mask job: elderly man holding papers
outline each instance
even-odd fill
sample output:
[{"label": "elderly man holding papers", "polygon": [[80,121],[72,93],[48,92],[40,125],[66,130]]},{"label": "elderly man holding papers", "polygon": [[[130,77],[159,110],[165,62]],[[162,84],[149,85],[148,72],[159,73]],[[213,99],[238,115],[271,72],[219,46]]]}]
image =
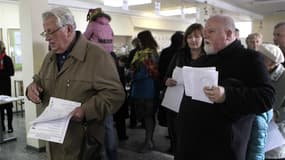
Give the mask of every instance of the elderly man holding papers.
[{"label": "elderly man holding papers", "polygon": [[[27,88],[27,96],[33,103],[39,103],[41,107],[45,107],[49,104],[50,97],[55,97],[72,101],[80,102],[82,105],[77,107],[71,112],[72,118],[69,124],[63,144],[48,142],[47,148],[50,160],[83,160],[86,152],[86,140],[92,140],[92,144],[97,147],[96,153],[89,159],[102,159],[100,152],[104,141],[104,118],[108,115],[115,112],[121,105],[124,100],[125,94],[117,72],[115,64],[111,56],[98,46],[86,40],[79,31],[76,31],[76,24],[73,16],[69,9],[62,7],[58,7],[50,10],[42,14],[44,32],[41,34],[49,44],[51,50],[46,56],[39,72],[33,77],[33,81]],[[88,125],[87,130],[88,135],[86,138],[86,127],[82,124],[86,122]]]},{"label": "elderly man holding papers", "polygon": [[269,76],[260,54],[255,51],[245,49],[235,37],[235,25],[233,19],[227,16],[216,15],[208,19],[206,23],[204,32],[205,44],[204,48],[207,54],[194,61],[191,65],[193,67],[215,67],[219,74],[218,82],[218,86],[204,86],[204,93],[212,103],[204,102],[192,99],[193,98],[184,95],[178,116],[178,135],[177,148],[175,156],[175,160],[187,160],[191,159],[200,160],[214,160],[218,159],[233,160],[245,160],[248,140],[251,132],[251,127],[255,114],[264,112],[270,109],[274,101],[275,91],[273,87]]}]

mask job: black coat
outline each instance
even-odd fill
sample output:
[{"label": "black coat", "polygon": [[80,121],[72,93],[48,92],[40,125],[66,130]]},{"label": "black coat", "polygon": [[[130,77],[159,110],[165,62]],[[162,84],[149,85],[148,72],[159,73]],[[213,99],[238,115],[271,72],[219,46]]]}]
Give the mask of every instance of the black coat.
[{"label": "black coat", "polygon": [[[180,48],[172,46],[170,46],[162,50],[160,54],[158,67],[160,75],[159,85],[159,89],[164,93],[161,93],[160,99],[159,103],[161,104],[162,99],[164,95],[165,89],[166,91],[167,86],[165,86],[165,82],[168,77],[166,76],[167,70],[169,67],[172,60],[172,59],[177,52],[179,52]],[[159,125],[167,127],[167,117],[166,113],[170,111],[173,115],[176,115],[176,112],[171,111],[171,110],[160,105],[159,104],[158,114],[157,112],[157,117]],[[172,116],[174,117],[176,116]]]},{"label": "black coat", "polygon": [[7,95],[11,96],[11,81],[10,76],[13,76],[14,74],[14,67],[12,61],[12,60],[9,56],[5,56],[3,60],[3,64],[4,66],[3,70],[0,70],[0,95]]},{"label": "black coat", "polygon": [[269,76],[260,53],[250,50],[244,49],[239,41],[235,41],[216,55],[208,55],[200,57],[198,60],[192,62],[190,66],[199,67],[208,67],[215,66],[219,74],[219,85],[225,87],[226,99],[224,103],[218,104],[212,104],[194,100],[184,95],[178,116],[178,139],[177,152],[175,156],[175,160],[216,160],[220,159],[231,160],[245,160],[248,140],[249,140],[252,124],[255,114],[264,112],[270,109],[274,101],[274,97],[275,91],[271,84]]}]

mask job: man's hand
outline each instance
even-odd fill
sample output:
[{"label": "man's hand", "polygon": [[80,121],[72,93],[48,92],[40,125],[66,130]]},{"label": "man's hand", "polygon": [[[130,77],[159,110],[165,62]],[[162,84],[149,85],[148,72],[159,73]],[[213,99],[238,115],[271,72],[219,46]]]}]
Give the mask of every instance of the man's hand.
[{"label": "man's hand", "polygon": [[44,90],[35,83],[31,83],[27,88],[27,95],[28,99],[37,104],[40,103],[41,103],[40,94],[40,93]]},{"label": "man's hand", "polygon": [[207,86],[203,88],[204,92],[209,99],[211,101],[217,103],[222,103],[224,102],[226,97],[225,95],[225,91],[224,87],[220,86]]},{"label": "man's hand", "polygon": [[82,107],[78,107],[76,108],[69,114],[72,115],[72,120],[79,122],[82,122],[85,116],[84,109],[83,111]]},{"label": "man's hand", "polygon": [[177,84],[177,81],[171,78],[168,78],[165,83],[165,85],[169,87],[174,86],[178,85]]}]

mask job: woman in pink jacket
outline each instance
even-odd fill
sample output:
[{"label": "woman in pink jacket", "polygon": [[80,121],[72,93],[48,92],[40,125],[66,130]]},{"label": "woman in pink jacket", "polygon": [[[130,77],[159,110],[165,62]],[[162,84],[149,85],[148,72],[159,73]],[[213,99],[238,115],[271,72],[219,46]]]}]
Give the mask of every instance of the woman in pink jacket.
[{"label": "woman in pink jacket", "polygon": [[101,46],[109,53],[111,53],[113,50],[113,31],[109,23],[111,21],[111,17],[107,14],[102,11],[101,8],[97,8],[95,9],[90,9],[87,16],[87,21],[89,21],[89,23],[87,27],[85,33],[84,31],[84,36],[89,40],[100,45]]}]

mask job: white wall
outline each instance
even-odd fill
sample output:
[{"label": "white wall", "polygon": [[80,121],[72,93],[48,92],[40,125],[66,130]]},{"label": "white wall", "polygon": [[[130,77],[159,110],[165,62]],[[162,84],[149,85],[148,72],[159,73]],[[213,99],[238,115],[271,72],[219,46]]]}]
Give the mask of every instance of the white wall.
[{"label": "white wall", "polygon": [[263,40],[264,42],[268,42],[272,43],[273,41],[273,30],[275,25],[280,22],[285,22],[285,12],[280,12],[282,13],[276,13],[269,16],[263,17],[265,18],[261,21],[254,21],[253,24],[253,32],[261,32],[259,33],[263,34]]}]

